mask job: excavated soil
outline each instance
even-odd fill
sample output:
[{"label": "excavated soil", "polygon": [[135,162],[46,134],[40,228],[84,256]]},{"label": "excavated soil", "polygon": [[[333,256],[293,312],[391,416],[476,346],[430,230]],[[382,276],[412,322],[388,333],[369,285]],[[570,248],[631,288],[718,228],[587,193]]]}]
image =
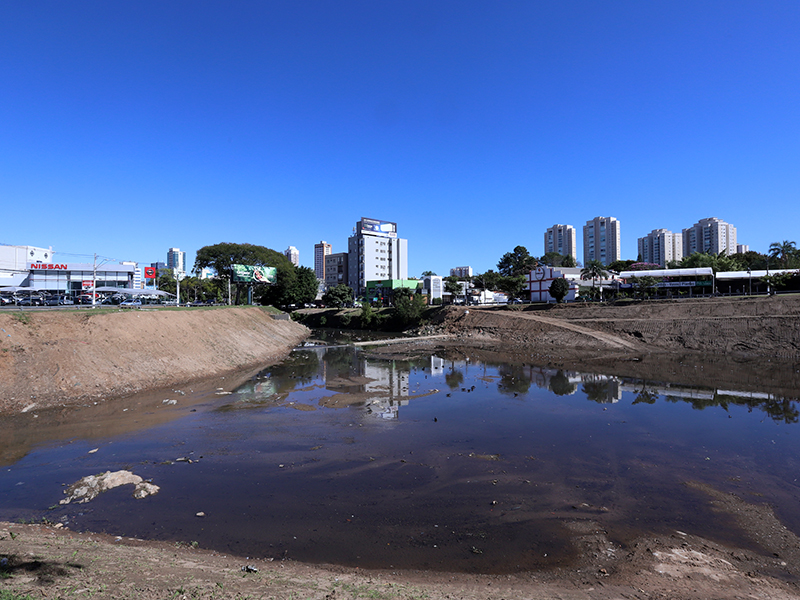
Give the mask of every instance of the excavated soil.
[{"label": "excavated soil", "polygon": [[[293,598],[325,599],[344,598],[511,599],[610,599],[800,598],[800,539],[780,523],[770,507],[689,480],[687,487],[706,496],[710,507],[725,514],[753,540],[749,548],[733,548],[680,531],[626,543],[611,540],[589,511],[577,511],[569,526],[578,555],[569,568],[504,576],[365,570],[222,555],[186,545],[73,533],[57,526],[0,523],[0,590],[37,598]],[[420,333],[447,335],[415,343],[372,347],[369,351],[384,356],[405,356],[431,351],[515,361],[694,384],[716,377],[758,390],[797,395],[800,339],[800,297],[786,297],[737,300],[722,299],[652,303],[621,307],[571,306],[544,311],[447,308]],[[247,312],[181,318],[166,314],[75,315],[60,322],[62,315],[32,314],[28,324],[0,314],[4,337],[0,362],[0,397],[6,409],[24,409],[28,404],[67,401],[133,391],[248,366],[267,357],[277,358],[306,334],[306,330],[289,322],[271,323],[256,309],[241,309]]]},{"label": "excavated soil", "polygon": [[125,396],[141,391],[210,378],[263,366],[280,360],[310,333],[307,328],[290,320],[276,320],[266,311],[257,307],[221,307],[205,309],[98,311],[18,311],[4,310],[0,314],[0,412],[9,412]]}]

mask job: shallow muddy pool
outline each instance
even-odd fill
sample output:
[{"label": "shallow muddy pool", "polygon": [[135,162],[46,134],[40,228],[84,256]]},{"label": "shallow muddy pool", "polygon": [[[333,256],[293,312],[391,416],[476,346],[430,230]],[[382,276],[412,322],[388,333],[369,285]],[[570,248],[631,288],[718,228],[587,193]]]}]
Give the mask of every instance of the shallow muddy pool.
[{"label": "shallow muddy pool", "polygon": [[[73,529],[179,542],[252,557],[271,557],[372,568],[403,568],[495,573],[545,568],[568,563],[574,557],[576,531],[599,531],[619,548],[642,535],[678,530],[737,545],[751,545],[730,516],[714,511],[709,498],[688,482],[706,484],[752,503],[770,503],[785,525],[800,535],[800,433],[797,400],[729,389],[712,381],[705,389],[524,366],[429,357],[407,361],[368,360],[358,349],[310,347],[296,350],[284,363],[268,368],[231,392],[172,390],[157,398],[122,400],[111,416],[96,407],[15,416],[0,444],[0,519],[60,522]],[[157,494],[134,500],[132,484],[112,489],[85,503],[59,504],[67,487],[87,475],[126,469],[161,488]]]}]

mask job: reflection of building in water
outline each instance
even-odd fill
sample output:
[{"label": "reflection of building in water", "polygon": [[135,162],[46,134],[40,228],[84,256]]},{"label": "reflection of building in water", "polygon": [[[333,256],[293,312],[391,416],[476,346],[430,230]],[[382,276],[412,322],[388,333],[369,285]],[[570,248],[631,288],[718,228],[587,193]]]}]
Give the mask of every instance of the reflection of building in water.
[{"label": "reflection of building in water", "polygon": [[[645,391],[655,395],[665,397],[669,396],[678,398],[708,400],[712,400],[716,394],[715,390],[705,389],[701,389],[684,386],[669,384],[627,380],[621,384],[622,391],[638,394],[644,390]],[[732,395],[742,395],[737,392],[731,392]]]},{"label": "reflection of building in water", "polygon": [[409,394],[409,371],[398,369],[394,361],[384,363],[370,362],[362,358],[363,364],[363,373],[365,377],[373,380],[365,385],[365,391],[371,393],[385,393],[390,397],[407,397]]},{"label": "reflection of building in water", "polygon": [[444,375],[444,366],[445,362],[442,358],[432,355],[430,359],[431,361],[431,375]]},{"label": "reflection of building in water", "polygon": [[621,381],[615,377],[595,374],[585,374],[581,377],[582,381],[582,390],[586,395],[589,400],[601,403],[617,403],[622,397]]},{"label": "reflection of building in water", "polygon": [[409,391],[410,371],[406,368],[399,367],[395,361],[381,362],[372,362],[360,356],[358,360],[360,374],[366,379],[371,380],[364,384],[363,391],[373,395],[367,406],[370,412],[379,416],[384,419],[397,419],[399,406],[408,405],[408,400],[400,400],[409,397]]}]

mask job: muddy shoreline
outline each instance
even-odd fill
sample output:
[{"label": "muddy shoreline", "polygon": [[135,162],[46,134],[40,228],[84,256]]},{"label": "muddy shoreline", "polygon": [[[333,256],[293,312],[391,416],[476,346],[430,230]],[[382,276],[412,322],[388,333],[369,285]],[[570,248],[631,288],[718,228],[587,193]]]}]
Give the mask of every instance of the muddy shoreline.
[{"label": "muddy shoreline", "polygon": [[[424,571],[374,570],[225,555],[181,542],[159,542],[73,532],[52,524],[31,525],[0,523],[0,588],[44,598],[61,598],[77,593],[112,598],[317,598],[428,598],[432,600],[523,597],[608,600],[619,598],[800,598],[800,539],[783,525],[772,509],[751,494],[713,488],[705,484],[686,480],[687,491],[696,494],[748,536],[752,543],[737,548],[678,530],[631,539],[610,539],[599,518],[592,518],[592,507],[576,506],[565,520],[576,555],[569,565],[508,575],[471,575]],[[661,312],[655,332],[661,339],[648,341],[639,317],[628,314],[614,325],[607,317],[564,311],[568,325],[523,315],[461,310],[446,312],[440,322],[429,325],[419,333],[449,337],[367,347],[364,351],[378,358],[408,359],[434,353],[441,358],[544,366],[548,368],[600,373],[702,387],[714,380],[738,389],[796,399],[800,388],[800,364],[792,350],[797,321],[777,337],[774,348],[730,352],[730,338],[710,352],[663,335],[669,329],[685,331],[693,326]],[[64,401],[75,407],[61,410],[66,422],[76,423],[97,410],[95,403],[83,397]],[[159,407],[161,388],[154,388],[150,410],[154,419],[170,418],[169,407]],[[111,423],[125,401],[107,396],[104,410],[110,413],[99,421]],[[217,389],[213,376],[198,393],[197,402]],[[775,311],[796,312],[797,300],[787,300]],[[744,337],[751,326],[739,314],[732,320],[741,324]],[[45,437],[62,426],[55,417]],[[748,310],[764,310],[764,304],[750,304]],[[32,418],[25,412],[16,418]],[[700,320],[718,317],[696,316]]]}]

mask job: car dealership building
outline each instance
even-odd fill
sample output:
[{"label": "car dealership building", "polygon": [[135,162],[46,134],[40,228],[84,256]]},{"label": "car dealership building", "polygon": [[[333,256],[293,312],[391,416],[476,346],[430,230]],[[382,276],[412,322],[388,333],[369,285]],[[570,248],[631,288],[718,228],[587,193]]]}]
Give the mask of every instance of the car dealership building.
[{"label": "car dealership building", "polygon": [[44,292],[75,296],[93,288],[112,288],[141,289],[141,274],[136,262],[107,263],[103,264],[58,262],[53,261],[53,250],[28,246],[0,246],[0,292],[26,293],[31,292]]}]

